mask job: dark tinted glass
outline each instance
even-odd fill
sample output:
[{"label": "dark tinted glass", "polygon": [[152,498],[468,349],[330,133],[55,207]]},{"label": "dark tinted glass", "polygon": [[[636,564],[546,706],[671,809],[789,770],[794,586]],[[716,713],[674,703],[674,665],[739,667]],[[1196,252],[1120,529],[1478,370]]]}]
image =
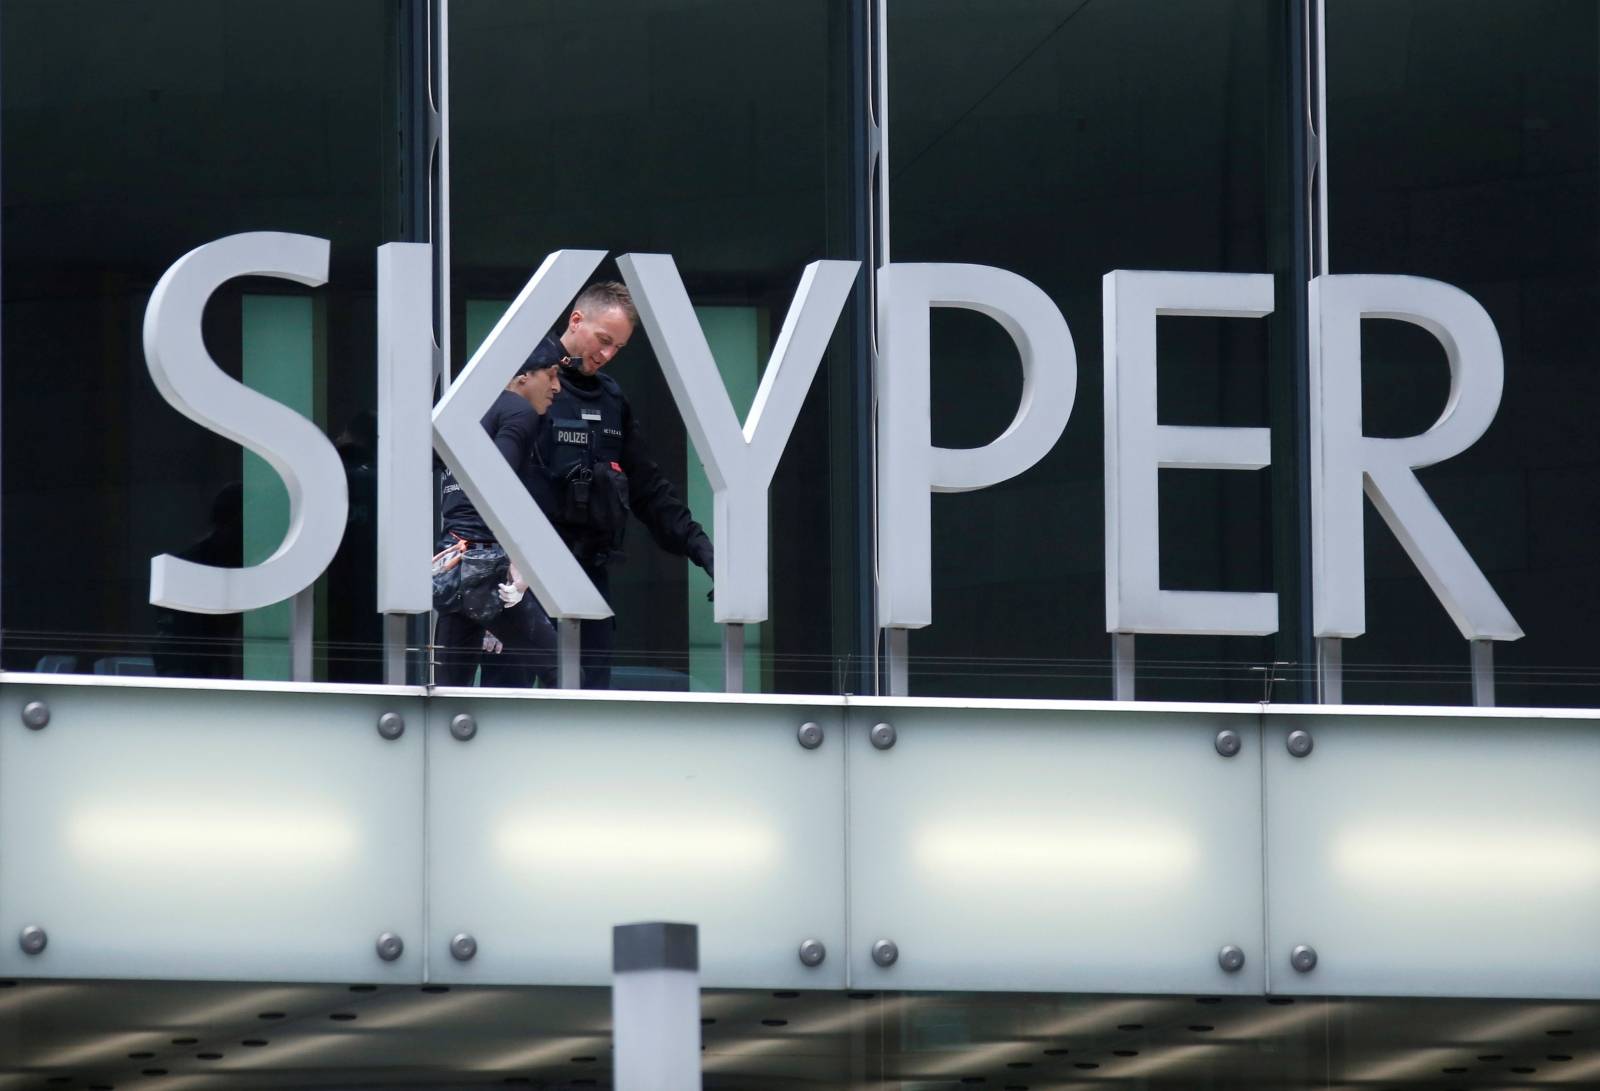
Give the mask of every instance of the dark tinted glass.
[{"label": "dark tinted glass", "polygon": [[[459,368],[548,252],[564,248],[671,254],[700,316],[737,412],[745,414],[806,263],[821,258],[857,258],[851,224],[866,184],[850,174],[852,58],[846,5],[622,0],[599,13],[570,3],[459,0],[451,5],[454,367]],[[859,323],[846,312],[780,463],[771,496],[771,621],[746,633],[748,688],[829,692],[841,685],[843,662],[858,645],[856,620],[865,600],[857,587],[857,460],[851,394],[861,352]],[[658,546],[636,519],[624,540],[625,563],[609,565],[617,651],[616,687],[721,689],[721,645],[701,571]],[[607,369],[625,391],[657,464],[709,533],[712,529],[712,496],[643,329]],[[608,259],[596,277],[619,278]]]},{"label": "dark tinted glass", "polygon": [[378,679],[370,528],[374,386],[374,247],[395,237],[398,176],[394,84],[397,5],[372,0],[138,4],[8,1],[0,11],[3,131],[4,655],[7,669],[262,678],[288,678],[288,605],[221,617],[157,610],[149,605],[149,558],[167,551],[219,566],[258,561],[275,549],[286,525],[286,493],[266,463],[182,417],[161,399],[147,373],[140,338],[144,310],[155,282],[174,261],[198,245],[241,231],[272,230],[319,235],[332,243],[329,284],[313,291],[279,280],[235,280],[213,297],[203,323],[207,347],[224,371],[285,401],[337,438],[350,480],[353,513],[344,547],[315,594],[316,677]]},{"label": "dark tinted glass", "polygon": [[[1038,284],[1063,311],[1075,339],[1079,372],[1077,400],[1065,433],[1045,460],[1009,482],[978,492],[933,497],[933,625],[911,633],[911,692],[1100,698],[1110,695],[1104,576],[1101,277],[1112,268],[1277,273],[1278,314],[1265,321],[1167,317],[1158,321],[1159,417],[1163,424],[1268,426],[1292,436],[1293,414],[1271,410],[1295,360],[1284,318],[1301,289],[1286,275],[1282,120],[1288,95],[1275,6],[1253,0],[1164,3],[1009,0],[996,4],[890,4],[889,13],[891,256],[897,262],[969,262],[1006,268]],[[1298,576],[1292,553],[1275,557],[1273,520],[1294,517],[1294,462],[1276,458],[1270,472],[1164,470],[1160,485],[1161,586],[1172,590],[1269,591],[1292,602]],[[933,324],[933,440],[942,447],[978,446],[1000,434],[1015,414],[1021,384],[1014,349],[999,325],[969,312],[935,312]],[[1282,657],[1273,638],[1137,637],[1139,697],[1260,699],[1263,664]],[[1288,612],[1283,626],[1289,643],[1298,620]]]},{"label": "dark tinted glass", "polygon": [[[1500,704],[1594,705],[1600,642],[1593,620],[1600,608],[1600,435],[1592,424],[1600,377],[1593,363],[1600,337],[1600,175],[1600,9],[1586,0],[1433,3],[1416,0],[1334,0],[1327,9],[1330,218],[1332,272],[1413,274],[1452,283],[1472,295],[1494,319],[1505,354],[1505,386],[1499,412],[1486,435],[1463,454],[1417,473],[1423,485],[1526,633],[1523,640],[1494,646]],[[1367,633],[1345,643],[1346,701],[1460,703],[1469,700],[1468,647],[1389,530],[1369,505],[1366,525]],[[1364,425],[1368,435],[1411,435],[1430,427],[1447,401],[1448,373],[1442,348],[1426,333],[1394,322],[1368,321],[1363,328]]]}]

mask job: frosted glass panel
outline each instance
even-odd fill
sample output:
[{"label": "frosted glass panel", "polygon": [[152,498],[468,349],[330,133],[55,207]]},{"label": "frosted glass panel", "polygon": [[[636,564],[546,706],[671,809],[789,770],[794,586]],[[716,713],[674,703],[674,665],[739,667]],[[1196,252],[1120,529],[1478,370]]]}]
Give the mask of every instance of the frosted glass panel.
[{"label": "frosted glass panel", "polygon": [[[1600,997],[1600,736],[1591,720],[1334,716],[1271,722],[1267,734],[1268,869],[1273,992],[1343,995]],[[1285,735],[1298,727],[1312,733],[1311,754],[1295,759],[1286,750]],[[1290,950],[1301,943],[1314,948],[1319,960],[1308,974],[1292,970]]]},{"label": "frosted glass panel", "polygon": [[[649,704],[543,696],[436,698],[430,703],[429,816],[430,977],[441,982],[569,984],[609,984],[611,925],[642,920],[683,921],[699,925],[703,984],[720,987],[838,987],[844,982],[843,742],[837,709],[771,703],[661,702]],[[448,953],[449,938],[461,931],[477,940],[477,956],[462,963]],[[827,737],[814,751],[800,747],[795,731],[805,721],[820,722]],[[803,967],[796,952],[805,939],[821,940],[828,957],[816,968]],[[465,743],[451,737],[449,721],[463,711],[476,718],[477,735]]]},{"label": "frosted glass panel", "polygon": [[[886,707],[876,712],[852,707],[850,752],[852,985],[879,988],[1235,993],[1261,992],[1262,938],[1258,717],[1185,712]],[[1244,749],[1231,759],[1217,753],[1215,735],[1225,726],[1241,732]],[[894,941],[900,958],[887,969],[874,962],[870,949],[880,938]],[[880,719],[898,732],[892,749],[875,749],[867,735]],[[1224,945],[1238,946],[1247,960],[1239,972],[1222,971],[1217,955]]]},{"label": "frosted glass panel", "polygon": [[[401,983],[421,981],[422,700],[417,696],[44,684],[9,681],[0,696],[0,955],[4,976]],[[403,714],[408,729],[394,742],[379,737],[376,719],[387,710]],[[21,708],[36,699],[49,704],[49,725],[36,731],[23,726]],[[16,937],[29,925],[44,929],[49,943],[37,956],[23,954]],[[406,950],[396,962],[381,961],[374,946],[384,931],[400,935]]]}]

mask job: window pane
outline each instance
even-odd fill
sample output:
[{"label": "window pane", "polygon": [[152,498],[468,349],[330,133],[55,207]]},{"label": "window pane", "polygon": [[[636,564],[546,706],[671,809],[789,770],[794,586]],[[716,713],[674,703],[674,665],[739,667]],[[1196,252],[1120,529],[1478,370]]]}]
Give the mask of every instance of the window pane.
[{"label": "window pane", "polygon": [[[1041,463],[999,487],[933,498],[933,625],[910,634],[912,692],[1103,698],[1111,694],[1105,604],[1101,279],[1111,269],[1277,273],[1277,313],[1267,320],[1163,318],[1158,321],[1159,418],[1163,424],[1264,427],[1293,437],[1293,410],[1274,411],[1295,361],[1288,319],[1301,288],[1287,273],[1284,33],[1271,4],[1252,0],[1185,3],[1006,0],[997,4],[918,3],[890,5],[891,255],[896,262],[969,262],[1006,268],[1039,285],[1061,309],[1074,336],[1079,372],[1077,400],[1065,433]],[[1160,585],[1169,590],[1272,591],[1292,603],[1298,574],[1292,547],[1275,557],[1274,521],[1294,518],[1294,463],[1277,457],[1267,472],[1163,470],[1160,483]],[[1004,431],[1016,411],[1021,388],[1015,349],[998,324],[968,312],[939,311],[933,319],[933,441],[947,447],[981,446]],[[1275,638],[1138,636],[1139,697],[1261,699],[1263,664],[1282,657]],[[1286,612],[1282,640],[1292,649],[1297,618]]]},{"label": "window pane", "polygon": [[[458,368],[548,253],[565,247],[673,255],[737,410],[745,414],[804,267],[818,258],[855,258],[854,225],[865,182],[850,175],[850,38],[845,4],[631,1],[608,5],[605,16],[568,4],[459,0],[451,5],[454,367]],[[747,688],[832,691],[857,641],[856,435],[852,430],[852,382],[861,354],[859,323],[847,308],[778,468],[771,495],[771,620],[748,633]],[[624,539],[625,563],[607,564],[616,619],[616,687],[721,689],[721,635],[711,618],[710,583],[695,566],[660,547],[636,518]],[[708,532],[712,530],[711,494],[645,332],[641,329],[606,371],[621,383],[656,463]],[[609,259],[596,277],[620,279]]]},{"label": "window pane", "polygon": [[260,559],[275,549],[287,524],[286,494],[276,474],[255,456],[187,420],[160,398],[146,370],[141,338],[144,311],[157,278],[189,249],[239,231],[272,230],[322,236],[332,243],[329,284],[313,291],[281,280],[236,279],[213,296],[203,322],[207,347],[224,371],[309,416],[338,442],[350,481],[352,515],[343,547],[317,593],[315,675],[331,679],[379,679],[378,618],[373,611],[374,247],[396,237],[395,6],[374,0],[213,3],[185,0],[150,6],[95,0],[71,4],[8,0],[0,14],[4,157],[4,657],[7,669],[268,678],[288,677],[288,603],[243,615],[210,616],[159,610],[149,604],[150,558],[166,552],[225,567]]},{"label": "window pane", "polygon": [[[1487,310],[1498,331],[1505,359],[1504,397],[1489,432],[1462,454],[1417,473],[1424,487],[1526,634],[1522,641],[1495,644],[1498,704],[1593,705],[1600,643],[1593,621],[1600,607],[1600,437],[1591,421],[1600,383],[1593,361],[1600,339],[1600,234],[1596,216],[1600,161],[1600,17],[1589,0],[1528,0],[1512,5],[1481,0],[1444,4],[1414,0],[1334,0],[1327,12],[1330,254],[1334,273],[1394,273],[1436,278],[1465,290]],[[1470,700],[1467,643],[1369,503],[1366,520],[1367,634],[1345,644],[1346,701],[1463,704]],[[1434,424],[1450,392],[1444,351],[1430,335],[1395,322],[1367,321],[1362,328],[1365,433],[1410,436]]]}]

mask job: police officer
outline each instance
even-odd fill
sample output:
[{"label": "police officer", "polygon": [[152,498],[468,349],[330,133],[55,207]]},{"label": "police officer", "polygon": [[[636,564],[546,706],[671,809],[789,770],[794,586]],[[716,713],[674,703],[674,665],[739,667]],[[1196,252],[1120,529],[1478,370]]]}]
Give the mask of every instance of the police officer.
[{"label": "police officer", "polygon": [[[561,333],[545,337],[531,359],[560,363],[560,387],[534,448],[545,477],[548,489],[534,494],[597,589],[609,598],[609,565],[619,561],[628,512],[640,519],[661,548],[689,559],[710,574],[713,570],[713,545],[648,452],[643,435],[623,390],[603,369],[630,340],[639,318],[626,285],[618,282],[598,282],[580,293]],[[584,688],[609,688],[615,620],[584,620],[580,626]]]},{"label": "police officer", "polygon": [[[555,633],[552,623],[530,594],[521,575],[512,564],[497,592],[503,607],[495,618],[482,625],[459,610],[439,610],[435,627],[436,685],[471,686],[485,643],[485,628],[501,646],[501,654],[484,663],[484,686],[528,687],[538,677],[553,681],[555,666]],[[561,386],[556,361],[529,358],[482,418],[482,424],[505,459],[535,496],[545,482],[535,471],[534,449],[545,415]],[[448,469],[443,476],[441,511],[443,530],[435,565],[452,563],[468,549],[496,547],[492,532]]]}]

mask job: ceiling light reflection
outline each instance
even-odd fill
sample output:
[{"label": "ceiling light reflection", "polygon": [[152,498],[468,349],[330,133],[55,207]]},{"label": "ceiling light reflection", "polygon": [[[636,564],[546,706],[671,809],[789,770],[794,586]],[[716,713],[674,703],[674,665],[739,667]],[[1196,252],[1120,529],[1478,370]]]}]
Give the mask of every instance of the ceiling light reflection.
[{"label": "ceiling light reflection", "polygon": [[1532,1032],[1565,1025],[1575,1017],[1581,1019],[1590,1014],[1590,1009],[1565,1005],[1541,1005],[1517,1010],[1509,1014],[1462,1029],[1458,1041],[1474,1044],[1519,1038]]},{"label": "ceiling light reflection", "polygon": [[1169,886],[1186,881],[1199,860],[1199,847],[1193,835],[1176,827],[1125,823],[1114,819],[1079,822],[999,821],[926,826],[912,832],[914,859],[921,868],[964,886],[977,882],[1006,882],[1032,886],[1055,879],[1080,888],[1091,886],[1126,889],[1130,886]]},{"label": "ceiling light reflection", "polygon": [[1464,886],[1488,889],[1523,902],[1530,897],[1529,886],[1545,891],[1600,888],[1600,839],[1557,829],[1529,829],[1516,832],[1480,827],[1405,828],[1407,824],[1394,822],[1347,831],[1334,840],[1333,864],[1347,882],[1378,888],[1391,897],[1396,889],[1434,888],[1443,883],[1456,890]]},{"label": "ceiling light reflection", "polygon": [[1160,1047],[1158,1052],[1118,1064],[1114,1073],[1118,1079],[1145,1078],[1155,1073],[1216,1060],[1230,1047],[1206,1044],[1169,1047]]},{"label": "ceiling light reflection", "polygon": [[481,1060],[470,1065],[473,1070],[488,1071],[527,1068],[558,1061],[565,1062],[575,1055],[598,1054],[610,1048],[611,1040],[609,1036],[585,1036],[553,1039],[531,1046],[523,1045],[514,1050]]},{"label": "ceiling light reflection", "polygon": [[86,1042],[57,1048],[28,1058],[27,1062],[30,1066],[42,1068],[78,1065],[98,1059],[122,1061],[128,1052],[152,1042],[157,1036],[148,1030],[109,1035]]},{"label": "ceiling light reflection", "polygon": [[1461,1049],[1434,1048],[1408,1051],[1398,1056],[1368,1064],[1344,1073],[1345,1080],[1359,1082],[1396,1080],[1410,1076],[1433,1075],[1441,1068],[1458,1061],[1461,1056]]},{"label": "ceiling light reflection", "polygon": [[839,1033],[870,1025],[875,1021],[896,1018],[905,1012],[926,1002],[926,998],[901,996],[882,1000],[876,1003],[852,1002],[844,1009],[816,1019],[792,1023],[782,1031],[768,1036],[744,1039],[719,1045],[704,1054],[702,1066],[705,1071],[716,1071],[757,1056],[791,1047],[797,1037]]},{"label": "ceiling light reflection", "polygon": [[1152,1002],[1145,1000],[1129,1000],[1100,1003],[1052,1020],[1039,1026],[1028,1032],[1029,1036],[1045,1039],[1064,1037],[1087,1032],[1108,1030],[1118,1024],[1146,1021],[1145,1016],[1152,1008]]},{"label": "ceiling light reflection", "polygon": [[339,812],[271,809],[252,813],[233,810],[209,812],[188,805],[170,810],[129,807],[107,807],[79,812],[68,819],[66,831],[67,847],[80,862],[95,867],[162,869],[246,871],[259,877],[264,868],[280,869],[285,875],[304,876],[307,871],[331,871],[353,863],[359,839],[353,820]]}]

